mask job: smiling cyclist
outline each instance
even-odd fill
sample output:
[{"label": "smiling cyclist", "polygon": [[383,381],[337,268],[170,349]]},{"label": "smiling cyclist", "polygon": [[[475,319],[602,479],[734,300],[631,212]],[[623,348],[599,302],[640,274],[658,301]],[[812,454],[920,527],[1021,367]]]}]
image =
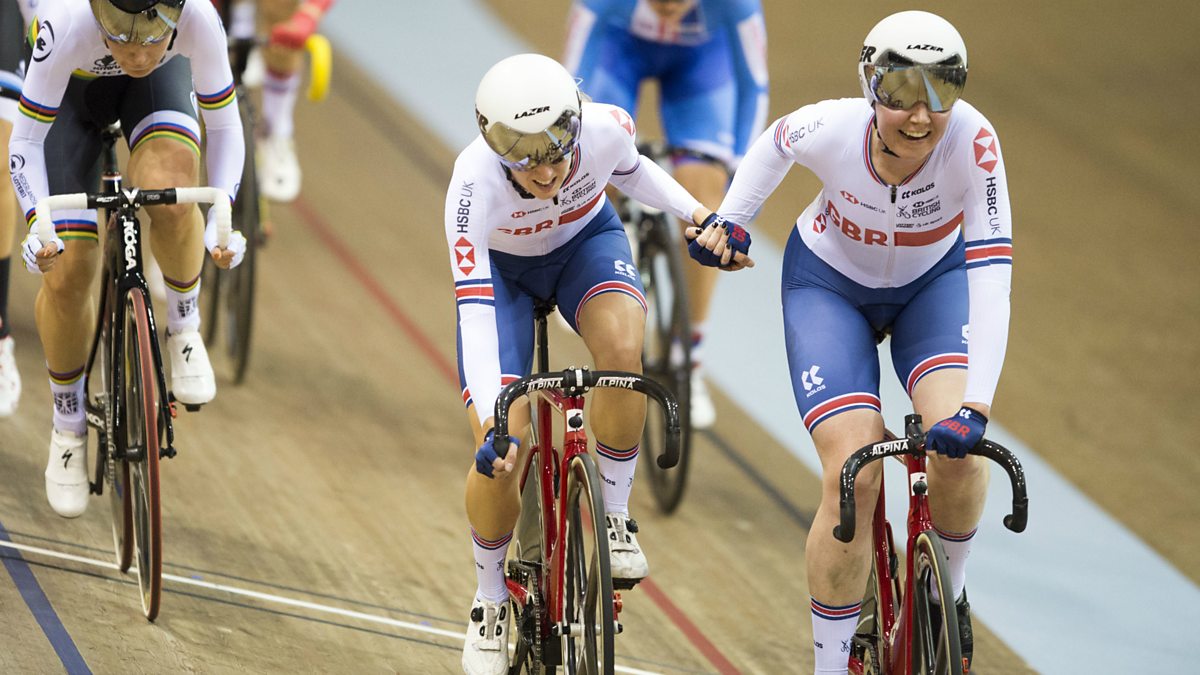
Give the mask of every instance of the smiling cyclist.
[{"label": "smiling cyclist", "polygon": [[[943,541],[955,597],[939,600],[957,603],[964,656],[970,660],[972,645],[965,565],[982,511],[987,483],[986,461],[965,454],[984,434],[1005,354],[1010,311],[1012,226],[1005,167],[994,128],[976,108],[960,98],[967,79],[967,51],[961,36],[948,21],[927,12],[905,11],[885,18],[869,32],[860,52],[859,77],[865,98],[828,100],[803,107],[773,123],[747,152],[720,210],[733,219],[750,219],[795,163],[810,169],[822,182],[822,190],[795,222],[783,260],[783,306],[786,344],[796,402],[823,464],[822,499],[807,540],[806,552],[817,673],[845,673],[869,569],[869,536],[844,545],[831,535],[839,513],[838,482],[842,465],[854,450],[883,438],[877,342],[888,331],[894,368],[917,413],[934,422],[928,431],[930,504],[934,524]],[[869,532],[880,474],[875,465],[858,479],[858,532]]]},{"label": "smiling cyclist", "polygon": [[[478,584],[461,660],[465,673],[507,673],[509,612],[503,563],[520,508],[517,477],[529,450],[523,447],[501,459],[493,447],[492,408],[503,385],[531,372],[535,299],[555,299],[563,316],[584,341],[598,369],[640,372],[647,303],[624,229],[603,191],[610,181],[631,197],[702,226],[719,219],[652,161],[637,154],[633,119],[619,107],[584,101],[572,76],[555,60],[536,54],[521,54],[500,61],[485,74],[476,93],[476,116],[481,135],[458,156],[446,199],[445,228],[458,308],[458,363],[463,395],[477,451],[467,478],[466,503],[472,534]],[[591,418],[598,466],[604,477],[603,493],[613,579],[641,580],[649,571],[627,508],[646,410],[645,398],[636,392],[602,388],[594,393]],[[512,408],[511,427],[519,436],[530,420],[528,402]]]},{"label": "smiling cyclist", "polygon": [[[95,316],[92,288],[98,265],[97,211],[56,211],[54,239],[40,241],[34,206],[49,194],[93,192],[98,188],[103,127],[118,121],[129,144],[128,185],[149,189],[197,185],[202,142],[192,90],[205,122],[206,169],[209,183],[234,196],[242,169],[244,146],[224,34],[215,10],[208,0],[61,0],[42,4],[30,27],[31,54],[9,150],[13,184],[30,229],[21,247],[28,270],[43,275],[34,310],[49,372],[54,411],[46,485],[49,504],[64,518],[82,515],[88,500],[84,399],[85,369]],[[236,232],[227,249],[217,247],[215,223],[207,224],[194,204],[146,207],[151,223],[150,242],[167,284],[167,341],[173,394],[184,404],[205,404],[215,396],[215,380],[199,330],[198,298],[204,247],[222,268],[240,263],[246,241]]]}]

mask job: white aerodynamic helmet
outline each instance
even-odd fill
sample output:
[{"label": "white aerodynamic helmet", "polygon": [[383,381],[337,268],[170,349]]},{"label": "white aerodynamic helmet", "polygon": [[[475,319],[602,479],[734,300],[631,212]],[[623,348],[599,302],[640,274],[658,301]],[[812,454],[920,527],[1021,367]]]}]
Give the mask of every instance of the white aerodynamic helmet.
[{"label": "white aerodynamic helmet", "polygon": [[506,166],[518,170],[526,170],[541,164],[558,162],[571,153],[578,138],[581,120],[581,97],[575,79],[561,64],[551,58],[537,54],[522,54],[506,58],[495,64],[483,77],[477,90],[475,103],[478,126],[486,142]]},{"label": "white aerodynamic helmet", "polygon": [[932,112],[947,112],[960,96],[965,85],[968,67],[966,47],[960,35],[953,25],[941,17],[925,11],[904,11],[889,16],[878,23],[865,38],[858,64],[859,79],[864,94],[871,103],[877,102],[894,109],[906,109],[918,102],[924,102]]}]

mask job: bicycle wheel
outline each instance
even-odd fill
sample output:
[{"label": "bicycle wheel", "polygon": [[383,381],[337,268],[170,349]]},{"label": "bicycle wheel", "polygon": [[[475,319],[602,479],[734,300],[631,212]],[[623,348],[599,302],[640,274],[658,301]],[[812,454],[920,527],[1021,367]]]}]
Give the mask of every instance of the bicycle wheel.
[{"label": "bicycle wheel", "polygon": [[670,470],[662,470],[655,461],[663,452],[665,437],[661,412],[655,410],[648,411],[641,447],[651,461],[644,462],[656,504],[663,513],[670,514],[678,508],[684,494],[691,453],[690,401],[691,363],[691,332],[680,247],[672,228],[674,224],[664,216],[658,216],[651,227],[643,230],[639,248],[638,265],[644,286],[648,312],[643,357],[643,372],[668,388],[678,401],[682,434],[679,463]]},{"label": "bicycle wheel", "polygon": [[152,350],[152,336],[145,296],[137,289],[128,292],[126,296],[123,360],[124,385],[122,389],[125,415],[124,428],[116,430],[118,443],[122,444],[128,458],[129,494],[131,499],[135,550],[143,610],[148,620],[153,621],[158,613],[162,582],[160,492],[159,485],[159,414],[160,410],[156,368]]},{"label": "bicycle wheel", "polygon": [[[97,481],[103,480],[107,490],[116,562],[121,573],[128,572],[132,564],[133,548],[132,502],[129,491],[129,469],[126,461],[117,458],[109,450],[109,442],[117,443],[112,427],[106,426],[103,433],[98,434],[96,460]],[[99,312],[99,336],[94,346],[100,380],[100,392],[94,400],[95,407],[102,411],[107,425],[113,420],[110,412],[116,400],[112,377],[112,325],[110,315],[113,299],[110,293],[105,297]],[[106,273],[102,287],[109,288],[109,281]]]},{"label": "bicycle wheel", "polygon": [[568,674],[611,675],[614,671],[614,641],[616,632],[610,562],[604,520],[604,509],[600,490],[601,480],[593,458],[585,453],[571,459],[566,482],[566,529],[563,535],[567,547],[564,574],[564,621],[566,625],[562,639],[563,667]]},{"label": "bicycle wheel", "polygon": [[239,385],[244,379],[249,359],[254,310],[255,279],[257,251],[261,243],[261,198],[259,192],[257,173],[254,110],[251,101],[244,91],[239,93],[239,98],[245,102],[241,109],[247,159],[244,163],[240,194],[233,207],[232,218],[234,227],[246,237],[247,247],[243,260],[238,267],[224,273],[228,276],[226,287],[226,327],[228,352],[233,364],[233,381]]},{"label": "bicycle wheel", "polygon": [[[940,540],[934,533],[926,531],[919,534],[911,552],[914,578],[912,597],[905,600],[913,606],[912,647],[912,673],[928,675],[962,675],[963,667],[956,609],[954,605],[945,554]],[[930,588],[938,588],[939,603],[932,602]]]}]

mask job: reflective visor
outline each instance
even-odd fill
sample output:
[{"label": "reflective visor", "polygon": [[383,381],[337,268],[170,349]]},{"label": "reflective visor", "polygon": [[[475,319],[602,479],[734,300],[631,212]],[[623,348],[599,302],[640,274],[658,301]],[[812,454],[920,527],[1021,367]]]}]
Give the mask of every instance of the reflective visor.
[{"label": "reflective visor", "polygon": [[556,121],[543,131],[534,133],[523,133],[515,130],[501,122],[495,122],[486,132],[487,119],[477,113],[481,130],[488,145],[510,169],[521,171],[530,170],[540,165],[557,163],[569,156],[575,147],[580,127],[579,114],[569,109],[564,111]]},{"label": "reflective visor", "polygon": [[961,95],[965,85],[967,73],[966,67],[954,65],[905,65],[901,66],[867,66],[867,73],[871,91],[878,102],[892,109],[903,110],[909,109],[918,102],[924,102],[932,112],[947,112]]},{"label": "reflective visor", "polygon": [[164,0],[143,11],[134,13],[127,12],[115,6],[108,0],[89,0],[93,13],[101,29],[111,42],[146,45],[158,43],[172,35],[176,29],[183,8],[184,0]]}]

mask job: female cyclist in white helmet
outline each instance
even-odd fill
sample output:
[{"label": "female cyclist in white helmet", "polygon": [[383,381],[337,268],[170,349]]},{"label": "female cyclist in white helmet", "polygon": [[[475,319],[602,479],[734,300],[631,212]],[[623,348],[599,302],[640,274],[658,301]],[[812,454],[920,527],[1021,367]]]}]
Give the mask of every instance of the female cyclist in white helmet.
[{"label": "female cyclist in white helmet", "polygon": [[[965,591],[965,563],[983,506],[987,476],[985,463],[965,454],[983,436],[1006,349],[1012,255],[1012,226],[1004,165],[994,128],[983,115],[961,98],[967,75],[967,52],[961,36],[948,21],[927,12],[909,11],[888,16],[870,31],[861,49],[858,72],[865,99],[829,100],[806,106],[776,121],[749,149],[720,211],[738,222],[749,220],[795,162],[808,168],[822,181],[823,189],[796,221],[784,257],[783,300],[786,345],[796,401],[824,468],[822,499],[807,540],[806,559],[813,625],[816,673],[845,673],[869,566],[869,536],[843,544],[830,535],[838,517],[838,478],[849,453],[883,437],[876,341],[889,333],[893,365],[918,414],[935,423],[928,430],[930,499],[934,524],[943,540],[960,620],[964,656],[970,659],[972,643]],[[868,532],[876,495],[879,473],[858,483],[858,532]]]},{"label": "female cyclist in white helmet", "polygon": [[[609,182],[638,200],[700,225],[711,225],[717,218],[656,164],[637,153],[631,115],[616,106],[583,101],[573,78],[560,64],[542,55],[524,54],[502,60],[486,73],[476,93],[476,116],[481,135],[458,156],[447,195],[445,227],[458,311],[458,361],[464,401],[477,450],[467,481],[467,513],[471,526],[478,584],[461,660],[465,673],[507,673],[509,612],[503,564],[520,508],[517,479],[528,448],[499,457],[492,444],[492,408],[503,385],[529,373],[532,365],[534,301],[554,299],[568,324],[582,337],[598,368],[640,372],[646,302],[624,229],[603,191]],[[591,415],[597,464],[606,481],[603,488],[613,578],[635,583],[647,574],[648,566],[627,508],[646,408],[641,393],[604,389],[593,393]],[[518,437],[529,420],[528,406],[512,408],[510,427]]]}]

